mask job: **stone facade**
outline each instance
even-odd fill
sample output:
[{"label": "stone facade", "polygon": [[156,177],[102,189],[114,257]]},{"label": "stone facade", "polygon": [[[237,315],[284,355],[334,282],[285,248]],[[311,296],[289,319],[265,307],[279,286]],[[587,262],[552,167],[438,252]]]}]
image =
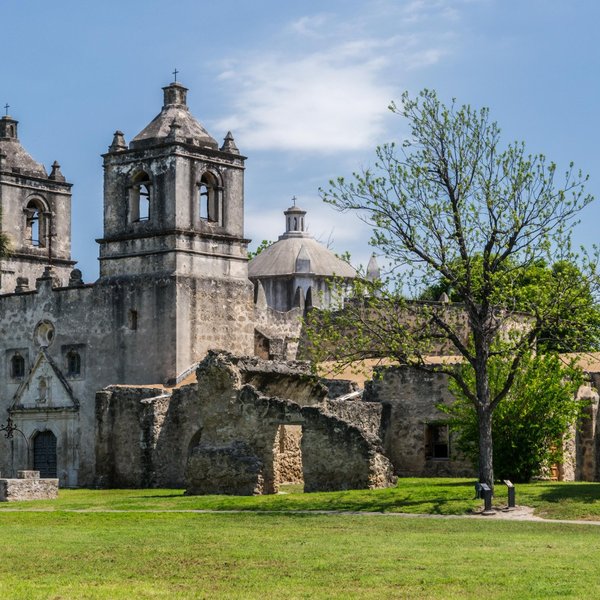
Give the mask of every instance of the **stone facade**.
[{"label": "stone facade", "polygon": [[[165,87],[161,113],[128,145],[119,131],[104,158],[104,233],[100,243],[100,279],[93,284],[84,284],[70,257],[70,188],[56,163],[50,176],[21,147],[16,136],[16,122],[6,117],[0,125],[0,196],[2,203],[2,229],[12,240],[14,253],[2,262],[2,294],[0,298],[0,356],[4,363],[0,369],[0,416],[8,411],[23,434],[10,441],[0,437],[0,472],[14,472],[17,468],[37,466],[43,440],[53,435],[54,461],[49,472],[67,486],[92,485],[95,481],[95,392],[110,384],[175,384],[213,347],[225,347],[242,355],[254,352],[254,314],[253,287],[247,276],[247,241],[243,237],[243,188],[244,160],[229,133],[220,148],[188,111],[185,88],[179,83]],[[37,246],[30,243],[32,226],[36,230]]]}]

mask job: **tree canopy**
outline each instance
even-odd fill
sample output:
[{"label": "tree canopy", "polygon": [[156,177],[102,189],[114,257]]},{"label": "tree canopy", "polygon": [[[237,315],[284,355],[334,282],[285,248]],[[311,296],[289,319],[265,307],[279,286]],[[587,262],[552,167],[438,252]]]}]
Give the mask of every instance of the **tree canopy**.
[{"label": "tree canopy", "polygon": [[[514,287],[501,290],[504,296],[501,304],[514,306],[515,310],[533,314],[540,303],[540,298],[560,286],[564,291],[564,296],[556,306],[554,313],[548,317],[538,333],[536,345],[539,352],[594,352],[600,350],[600,309],[596,297],[595,282],[589,279],[577,265],[565,260],[556,262],[549,266],[545,259],[540,259],[515,271],[512,280]],[[429,301],[439,300],[444,293],[451,302],[462,302],[462,299],[446,279],[441,278],[437,283],[426,288],[420,295],[420,300]],[[514,268],[509,263],[506,268]],[[479,271],[475,276],[481,276]],[[547,304],[550,299],[544,299]]]},{"label": "tree canopy", "polygon": [[[521,366],[510,391],[494,412],[492,420],[494,472],[498,478],[519,482],[526,482],[563,460],[565,432],[578,420],[588,402],[577,398],[578,387],[583,383],[583,373],[574,360],[564,363],[556,353],[542,354],[528,353],[523,359]],[[452,417],[451,423],[458,436],[458,448],[477,465],[478,453],[478,428],[477,415],[473,405],[456,386],[450,386],[458,399],[450,406],[439,406]],[[507,364],[501,361],[492,361],[490,365],[491,387],[503,380]],[[474,375],[472,368],[464,364],[464,377],[472,382]]]},{"label": "tree canopy", "polygon": [[[391,262],[391,274],[385,285],[357,282],[354,301],[348,303],[343,311],[316,313],[308,318],[307,327],[315,358],[346,362],[370,356],[391,357],[422,369],[448,373],[477,414],[480,480],[493,486],[492,415],[499,403],[509,394],[524,359],[545,327],[562,315],[573,299],[563,277],[549,277],[530,301],[527,317],[516,298],[523,295],[522,275],[542,260],[549,264],[565,261],[576,264],[588,282],[596,278],[592,260],[578,259],[571,253],[570,232],[577,214],[593,199],[584,190],[587,177],[570,166],[560,178],[556,166],[542,155],[528,155],[522,142],[501,146],[499,126],[490,119],[488,110],[442,103],[434,91],[424,90],[413,99],[405,92],[400,105],[391,104],[391,110],[406,121],[410,133],[400,147],[393,143],[377,147],[375,167],[330,182],[330,188],[322,193],[324,200],[341,211],[356,211],[373,229],[371,244]],[[444,280],[460,299],[460,305],[441,303],[413,303],[402,299],[407,295],[417,299],[420,291]],[[430,361],[431,353],[457,353],[473,370],[473,378],[444,361]],[[507,364],[496,386],[490,385],[490,362],[500,360]]]}]

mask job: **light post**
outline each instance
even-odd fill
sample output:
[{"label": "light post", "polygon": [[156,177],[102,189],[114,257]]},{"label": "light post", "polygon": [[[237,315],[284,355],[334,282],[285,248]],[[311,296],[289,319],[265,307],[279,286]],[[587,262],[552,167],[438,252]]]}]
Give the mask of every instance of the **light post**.
[{"label": "light post", "polygon": [[[23,431],[18,428],[14,423],[9,413],[6,426],[0,426],[0,432],[5,432],[5,438],[12,440],[14,436],[13,435],[15,431],[21,434],[25,440],[27,451],[27,459],[29,459],[29,444],[28,440]],[[11,467],[14,475],[14,447],[11,442]]]}]

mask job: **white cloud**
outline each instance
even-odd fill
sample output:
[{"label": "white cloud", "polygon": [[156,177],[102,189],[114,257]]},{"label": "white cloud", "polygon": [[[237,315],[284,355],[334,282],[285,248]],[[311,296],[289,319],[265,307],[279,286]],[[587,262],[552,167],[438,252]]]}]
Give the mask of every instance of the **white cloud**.
[{"label": "white cloud", "polygon": [[283,149],[315,151],[353,150],[371,145],[381,129],[381,120],[387,105],[394,95],[393,86],[377,80],[384,60],[376,58],[347,63],[333,55],[312,54],[306,57],[291,61],[269,57],[245,67],[239,67],[235,77],[243,85],[236,103],[236,112],[216,125],[221,130],[232,129],[246,149]]},{"label": "white cloud", "polygon": [[[388,26],[381,32],[377,26],[385,16],[386,3],[378,3],[379,14],[366,10],[354,19],[336,20],[333,15],[320,14],[304,16],[287,26],[284,50],[274,50],[271,43],[268,51],[246,55],[243,61],[226,61],[218,78],[231,95],[232,114],[214,124],[215,129],[232,130],[244,151],[257,150],[287,150],[316,153],[328,153],[372,148],[381,139],[387,114],[386,107],[406,86],[407,72],[437,63],[448,51],[450,36],[442,33],[432,36],[426,26],[419,31],[406,25],[435,10],[448,13],[444,18],[451,19],[445,0],[433,2],[414,0],[399,12],[388,5],[390,19],[402,17],[397,28]],[[394,33],[384,35],[390,28]]]},{"label": "white cloud", "polygon": [[329,22],[330,15],[329,15],[323,13],[319,14],[302,17],[291,23],[289,29],[293,32],[301,35],[310,37],[320,35],[322,34],[322,28]]}]

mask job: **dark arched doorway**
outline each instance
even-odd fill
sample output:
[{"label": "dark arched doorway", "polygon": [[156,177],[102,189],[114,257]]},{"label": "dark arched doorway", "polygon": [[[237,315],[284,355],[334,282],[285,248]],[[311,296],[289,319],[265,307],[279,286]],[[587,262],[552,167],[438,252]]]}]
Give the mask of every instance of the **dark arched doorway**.
[{"label": "dark arched doorway", "polygon": [[33,446],[34,470],[39,471],[41,478],[57,478],[57,443],[56,436],[50,431],[44,431],[39,433],[35,436]]}]

